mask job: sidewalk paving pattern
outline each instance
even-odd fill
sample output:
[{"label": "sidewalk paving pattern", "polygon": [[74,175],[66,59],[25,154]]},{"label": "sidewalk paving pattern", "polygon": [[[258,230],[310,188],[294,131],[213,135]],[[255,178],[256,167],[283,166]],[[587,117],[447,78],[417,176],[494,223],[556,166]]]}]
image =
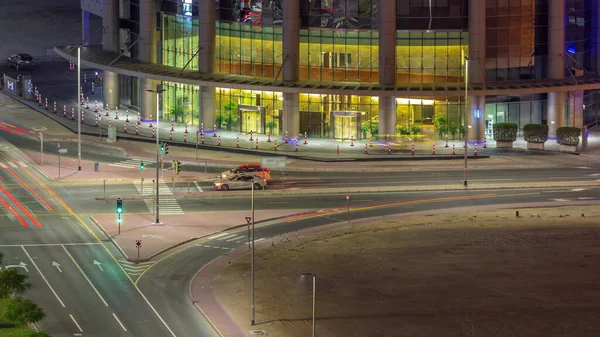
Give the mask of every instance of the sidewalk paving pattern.
[{"label": "sidewalk paving pattern", "polygon": [[[159,179],[160,208],[159,211],[161,215],[181,214],[185,214],[174,196],[172,192],[163,179]],[[154,213],[155,191],[154,184],[148,180],[143,186],[143,192],[142,189],[142,181],[139,179],[133,181],[134,186],[141,195],[145,197],[144,201],[150,212]]]}]

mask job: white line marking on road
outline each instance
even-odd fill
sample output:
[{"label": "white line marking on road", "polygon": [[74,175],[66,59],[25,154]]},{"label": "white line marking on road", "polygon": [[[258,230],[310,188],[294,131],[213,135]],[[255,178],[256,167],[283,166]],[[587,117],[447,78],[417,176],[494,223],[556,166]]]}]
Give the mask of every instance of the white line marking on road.
[{"label": "white line marking on road", "polygon": [[582,188],[576,188],[571,190],[573,192],[585,191],[584,190],[586,189]]},{"label": "white line marking on road", "polygon": [[239,235],[237,234],[230,234],[221,238],[223,240],[228,239]]},{"label": "white line marking on road", "polygon": [[25,168],[28,166],[24,163],[25,162],[20,161],[18,161],[19,165]]},{"label": "white line marking on road", "polygon": [[119,324],[126,333],[127,331],[127,330],[119,319],[116,315],[117,314],[113,313],[112,314],[115,319]]},{"label": "white line marking on road", "polygon": [[219,247],[222,249],[226,250],[230,250],[232,248],[224,247]]},{"label": "white line marking on road", "polygon": [[219,234],[209,237],[209,239],[214,239],[228,235],[228,233],[222,233],[220,234]]},{"label": "white line marking on road", "polygon": [[80,332],[84,332],[83,331],[78,323],[75,319],[72,314],[69,314],[70,317],[76,326],[79,330]]},{"label": "white line marking on road", "polygon": [[35,268],[37,270],[44,281],[48,286],[57,299],[63,308],[65,305],[61,299],[59,297],[53,288],[48,281],[29,254],[25,248],[26,247],[21,246],[22,249],[30,260]]},{"label": "white line marking on road", "polygon": [[597,198],[595,197],[579,197],[576,199],[581,200],[593,200]]},{"label": "white line marking on road", "polygon": [[52,263],[53,268],[54,267],[56,267],[59,272],[62,273],[61,266],[60,264],[54,261]]},{"label": "white line marking on road", "polygon": [[529,193],[525,193],[507,194],[498,195],[495,197],[508,197],[517,196],[534,195],[539,195],[542,193],[538,192],[531,192]]},{"label": "white line marking on road", "polygon": [[237,240],[242,239],[245,237],[243,236],[238,236],[225,240],[227,242],[233,241]]},{"label": "white line marking on road", "polygon": [[20,264],[16,265],[9,265],[5,266],[5,269],[14,268],[21,268],[25,269],[26,272],[29,272],[28,268],[25,266],[27,266],[24,262],[20,262]]},{"label": "white line marking on road", "polygon": [[255,243],[258,242],[265,240],[265,238],[258,238],[260,239],[255,239],[254,241]]},{"label": "white line marking on road", "polygon": [[270,202],[265,202],[268,204],[287,204],[290,202],[284,201],[274,201]]},{"label": "white line marking on road", "polygon": [[90,280],[76,261],[66,248],[65,246],[62,246],[64,250],[71,259],[76,266],[87,281],[105,305],[105,306],[109,307],[107,303]]},{"label": "white line marking on road", "polygon": [[[588,176],[597,177],[595,176],[600,176],[600,173],[593,173],[595,174],[591,174]],[[1,166],[1,162],[0,164]]]},{"label": "white line marking on road", "polygon": [[194,183],[196,187],[199,191],[199,192],[203,192],[203,191],[202,189],[196,181],[194,181]]},{"label": "white line marking on road", "polygon": [[89,245],[101,245],[101,243],[66,243],[62,244],[13,244],[8,244],[0,245],[0,247],[23,247],[21,246],[28,247],[39,247],[60,246],[68,246]]},{"label": "white line marking on road", "polygon": [[103,272],[104,271],[101,265],[101,263],[96,260],[94,260],[93,263],[95,265]]},{"label": "white line marking on road", "polygon": [[18,167],[15,163],[11,162],[8,162],[9,165],[14,168],[18,168]]},{"label": "white line marking on road", "polygon": [[564,202],[569,201],[568,199],[558,198],[554,199],[549,199],[553,201]]}]

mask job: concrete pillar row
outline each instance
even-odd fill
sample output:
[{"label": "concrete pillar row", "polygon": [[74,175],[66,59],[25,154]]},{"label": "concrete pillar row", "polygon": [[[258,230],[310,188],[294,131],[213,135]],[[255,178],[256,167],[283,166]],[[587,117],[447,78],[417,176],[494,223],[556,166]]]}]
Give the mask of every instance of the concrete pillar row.
[{"label": "concrete pillar row", "polygon": [[379,83],[382,85],[394,85],[396,81],[396,0],[380,0],[379,19]]},{"label": "concrete pillar row", "polygon": [[283,77],[284,81],[297,81],[299,77],[300,39],[300,1],[296,0],[284,0],[283,5]]},{"label": "concrete pillar row", "polygon": [[146,79],[139,79],[140,103],[140,115],[143,120],[155,119],[158,117],[157,112],[157,96],[156,92],[150,92],[146,90],[151,90],[156,91],[158,85],[161,81]]},{"label": "concrete pillar row", "polygon": [[569,111],[570,111],[568,124],[571,126],[582,128],[584,120],[584,110],[583,108],[584,104],[583,100],[584,92],[582,91],[574,91],[569,93]]},{"label": "concrete pillar row", "polygon": [[105,106],[108,105],[111,109],[115,109],[119,104],[119,78],[117,73],[108,71],[103,71],[103,80],[102,85],[103,89],[102,94],[103,92],[103,101]]},{"label": "concrete pillar row", "polygon": [[474,142],[478,143],[482,142],[485,138],[485,96],[470,96],[469,98],[467,116],[467,138],[469,142]]},{"label": "concrete pillar row", "polygon": [[90,41],[90,13],[87,11],[82,9],[82,43],[85,45],[91,44]]},{"label": "concrete pillar row", "polygon": [[486,40],[485,36],[486,32],[486,6],[485,1],[477,0],[469,0],[469,16],[468,27],[469,49],[469,82],[479,84],[485,82],[486,64],[486,54],[485,50],[486,46]]},{"label": "concrete pillar row", "polygon": [[198,1],[199,11],[199,38],[198,67],[200,73],[210,73],[214,72],[215,66],[216,30],[216,1],[200,1]]},{"label": "concrete pillar row", "polygon": [[396,100],[394,96],[379,96],[379,104],[378,108],[379,112],[379,119],[378,123],[379,131],[379,139],[382,140],[388,139],[392,140],[396,132]]},{"label": "concrete pillar row", "polygon": [[[120,52],[119,29],[119,0],[103,0],[103,13],[102,24],[103,28],[102,39],[102,46],[105,51]],[[119,105],[119,83],[118,74],[113,72],[105,71],[103,73],[103,99],[105,106],[107,103],[112,110]]]},{"label": "concrete pillar row", "polygon": [[156,15],[158,7],[156,0],[140,0],[139,27],[139,40],[137,44],[138,46],[138,59],[143,62],[150,63],[157,63],[157,42],[160,37],[157,30],[157,15]]},{"label": "concrete pillar row", "polygon": [[548,93],[547,106],[547,122],[549,129],[549,138],[556,138],[556,130],[557,128],[565,125],[565,108],[564,110],[565,93],[561,92],[552,92]]},{"label": "concrete pillar row", "polygon": [[282,121],[281,136],[285,136],[285,132],[287,131],[290,138],[294,138],[299,136],[299,98],[299,94],[295,93],[283,93],[283,112]]},{"label": "concrete pillar row", "polygon": [[208,130],[212,129],[215,122],[215,88],[211,87],[201,86],[199,91],[200,109],[200,121],[204,126],[204,130]]}]

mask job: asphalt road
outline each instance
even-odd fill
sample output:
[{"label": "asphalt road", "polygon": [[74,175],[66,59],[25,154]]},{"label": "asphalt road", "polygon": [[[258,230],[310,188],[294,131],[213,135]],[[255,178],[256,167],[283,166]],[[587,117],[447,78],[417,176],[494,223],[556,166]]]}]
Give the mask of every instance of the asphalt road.
[{"label": "asphalt road", "polygon": [[5,254],[5,268],[17,268],[28,276],[33,288],[26,294],[42,305],[49,317],[38,325],[55,336],[72,336],[79,333],[89,336],[171,336],[167,326],[161,322],[138,290],[118,263],[119,253],[110,245],[97,239],[98,232],[88,223],[81,220],[55,191],[49,187],[35,171],[21,165],[25,160],[6,143],[2,143],[0,155],[0,198],[4,219],[0,223],[0,250]]}]

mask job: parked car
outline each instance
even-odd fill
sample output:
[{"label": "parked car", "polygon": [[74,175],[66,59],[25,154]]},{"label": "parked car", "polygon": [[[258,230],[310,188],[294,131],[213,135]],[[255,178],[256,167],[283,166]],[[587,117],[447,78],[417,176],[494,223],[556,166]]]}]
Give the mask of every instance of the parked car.
[{"label": "parked car", "polygon": [[252,185],[254,185],[254,189],[257,190],[264,189],[266,186],[266,181],[260,177],[250,174],[235,174],[228,177],[229,178],[220,179],[214,182],[214,186],[215,190],[221,190],[223,191],[241,189],[252,189]]},{"label": "parked car", "polygon": [[269,182],[270,178],[270,170],[266,168],[262,168],[260,164],[246,164],[223,172],[220,174],[220,178],[223,179],[235,174],[242,173],[249,173],[257,176]]},{"label": "parked car", "polygon": [[32,69],[35,65],[35,63],[32,56],[28,54],[22,53],[17,53],[19,54],[14,54],[8,58],[8,63],[9,67],[14,67],[18,70],[27,68]]}]

